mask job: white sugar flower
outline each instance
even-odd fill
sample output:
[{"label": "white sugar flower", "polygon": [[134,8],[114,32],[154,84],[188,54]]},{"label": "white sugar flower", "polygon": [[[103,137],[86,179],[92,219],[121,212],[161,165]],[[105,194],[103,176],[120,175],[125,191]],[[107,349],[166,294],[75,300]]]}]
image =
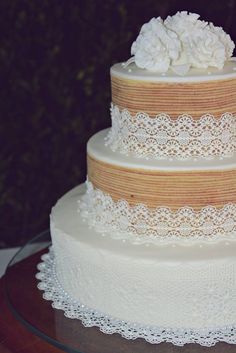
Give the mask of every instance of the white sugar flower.
[{"label": "white sugar flower", "polygon": [[200,15],[193,13],[189,13],[186,11],[181,11],[183,12],[178,12],[174,15],[172,16],[168,16],[164,22],[165,26],[178,34],[179,38],[183,34],[187,32],[192,32],[193,30],[195,31],[199,29],[202,29],[207,26],[207,22],[199,20]]},{"label": "white sugar flower", "polygon": [[222,28],[216,27],[212,24],[208,24],[207,22],[199,20],[199,15],[182,11],[173,16],[168,16],[164,23],[167,27],[176,32],[180,39],[182,44],[182,51],[178,60],[173,61],[173,65],[182,64],[188,64],[192,67],[205,68],[212,66],[222,69],[224,62],[230,58],[232,54],[234,46],[230,38],[230,36],[225,33]]},{"label": "white sugar flower", "polygon": [[182,35],[183,50],[188,61],[192,67],[201,68],[207,68],[210,66],[217,67],[218,69],[222,69],[224,65],[226,58],[226,53],[224,44],[220,41],[217,35],[208,28],[200,29],[189,34]]},{"label": "white sugar flower", "polygon": [[152,18],[149,23],[143,25],[141,29],[140,33],[136,40],[132,45],[131,50],[131,54],[135,56],[134,60],[137,66],[143,68],[153,71],[162,72],[166,72],[171,64],[171,60],[178,58],[181,48],[181,44],[177,36],[173,31],[169,30],[165,27],[161,18]]},{"label": "white sugar flower", "polygon": [[232,41],[230,37],[221,27],[215,26],[211,23],[209,25],[210,30],[218,36],[219,41],[221,41],[225,48],[225,50],[226,60],[230,59],[231,55],[232,56],[234,48],[235,48],[234,42]]}]

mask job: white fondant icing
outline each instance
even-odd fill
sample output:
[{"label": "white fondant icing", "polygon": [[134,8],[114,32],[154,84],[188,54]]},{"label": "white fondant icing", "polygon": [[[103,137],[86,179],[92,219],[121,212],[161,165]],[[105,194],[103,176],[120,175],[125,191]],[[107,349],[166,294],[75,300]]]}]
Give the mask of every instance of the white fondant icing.
[{"label": "white fondant icing", "polygon": [[[174,244],[174,248],[168,244],[158,243],[160,244],[151,244],[147,247],[143,244],[134,244],[130,242],[123,242],[119,239],[115,239],[109,236],[103,236],[89,227],[78,212],[78,201],[85,195],[86,189],[86,184],[84,183],[71,190],[60,198],[52,210],[50,218],[53,225],[67,235],[73,238],[74,241],[82,242],[97,249],[98,252],[101,249],[106,249],[108,252],[110,249],[117,254],[121,253],[125,256],[143,259],[149,259],[167,262],[178,261],[176,262],[195,261],[206,261],[209,259],[234,259],[236,251],[236,240],[226,241],[222,240],[212,243],[207,243],[200,239],[198,243],[190,243],[186,242]],[[202,245],[201,251],[199,251],[199,245]]]},{"label": "white fondant icing", "polygon": [[110,129],[106,129],[99,132],[92,136],[88,142],[87,147],[87,151],[90,156],[98,160],[117,166],[132,168],[136,169],[155,170],[166,170],[176,172],[176,171],[195,170],[217,170],[236,169],[236,155],[231,157],[220,160],[215,159],[209,160],[205,160],[205,159],[197,161],[193,159],[183,160],[172,160],[171,162],[168,160],[158,160],[154,158],[147,159],[143,158],[138,158],[128,153],[125,155],[117,151],[112,151],[109,147],[105,145],[105,139]]},{"label": "white fondant icing", "polygon": [[[122,78],[127,79],[154,82],[166,82],[173,83],[171,82],[185,83],[200,82],[216,80],[223,80],[232,78],[232,79],[236,78],[235,67],[235,58],[230,59],[232,60],[226,62],[223,68],[219,70],[215,68],[211,68],[211,74],[210,76],[206,74],[206,69],[192,68],[189,71],[185,76],[178,75],[172,71],[167,71],[163,77],[161,73],[152,72],[139,68],[133,63],[128,66],[130,67],[125,67],[120,63],[114,64],[111,68],[111,75],[118,78]],[[129,68],[133,71],[129,72]]]}]

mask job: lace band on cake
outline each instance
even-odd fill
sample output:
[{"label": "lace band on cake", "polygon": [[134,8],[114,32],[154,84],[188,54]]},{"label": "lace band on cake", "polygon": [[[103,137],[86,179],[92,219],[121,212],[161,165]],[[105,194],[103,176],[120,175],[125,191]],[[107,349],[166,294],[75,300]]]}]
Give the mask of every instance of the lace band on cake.
[{"label": "lace band on cake", "polygon": [[166,243],[178,240],[192,241],[197,240],[215,241],[219,239],[231,239],[236,236],[236,205],[231,203],[227,204],[222,208],[216,208],[210,205],[202,208],[200,211],[196,211],[192,208],[186,206],[174,211],[167,207],[160,207],[152,209],[143,204],[138,204],[132,207],[126,200],[113,201],[110,195],[106,194],[100,190],[94,188],[91,182],[87,181],[87,190],[85,194],[79,202],[78,210],[83,218],[88,222],[89,226],[104,234],[109,234],[114,238],[132,240],[132,242],[141,243],[161,241]]},{"label": "lace band on cake", "polygon": [[111,104],[111,114],[112,126],[105,143],[114,151],[119,150],[122,154],[131,153],[138,157],[151,157],[159,159],[173,158],[180,159],[199,158],[211,159],[215,157],[219,158],[232,156],[236,149],[236,118],[230,113],[225,113],[218,119],[207,113],[195,121],[190,115],[184,114],[180,116],[175,120],[170,118],[167,114],[162,113],[153,118],[143,112],[139,112],[134,116],[126,109],[120,111],[118,106]]},{"label": "lace band on cake", "polygon": [[232,344],[236,344],[236,326],[229,326],[199,329],[171,328],[147,326],[131,323],[108,316],[96,310],[90,308],[71,297],[62,287],[58,280],[55,267],[54,254],[52,248],[49,253],[42,256],[42,261],[38,266],[39,271],[35,277],[39,280],[38,287],[40,290],[44,291],[43,296],[44,299],[52,301],[52,307],[56,309],[60,309],[64,311],[64,315],[71,319],[80,319],[85,327],[90,327],[97,326],[103,333],[110,334],[117,333],[127,339],[131,339],[144,338],[148,343],[157,344],[163,342],[170,342],[176,345],[182,346],[187,343],[197,343],[203,346],[213,346],[218,342],[223,341]]}]

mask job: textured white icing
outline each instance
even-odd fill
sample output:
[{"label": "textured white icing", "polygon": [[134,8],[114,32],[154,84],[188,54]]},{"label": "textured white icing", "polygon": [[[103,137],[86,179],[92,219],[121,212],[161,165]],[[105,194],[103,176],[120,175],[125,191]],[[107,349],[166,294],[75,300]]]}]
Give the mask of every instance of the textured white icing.
[{"label": "textured white icing", "polygon": [[77,201],[85,191],[80,187],[73,190],[62,198],[52,210],[51,221],[51,231],[56,260],[56,270],[58,278],[63,288],[74,298],[90,307],[117,318],[142,324],[173,328],[199,328],[224,326],[234,324],[236,319],[236,293],[235,286],[236,264],[235,254],[236,248],[236,242],[219,242],[215,244],[197,244],[190,246],[179,245],[173,246],[160,246],[152,244],[147,247],[143,245],[135,245],[108,237],[103,237],[88,227],[77,213]]},{"label": "textured white icing", "polygon": [[222,69],[226,60],[228,60],[232,55],[233,50],[235,46],[229,35],[225,33],[221,27],[216,27],[211,23],[199,20],[199,15],[184,11],[176,13],[174,16],[168,16],[164,22],[160,17],[153,18],[142,26],[140,33],[131,48],[131,54],[135,56],[133,59],[138,67],[156,72],[166,72],[170,68],[174,71],[182,75],[186,74],[191,67],[202,68],[215,67],[218,69]]},{"label": "textured white icing", "polygon": [[181,76],[169,70],[164,75],[160,73],[152,72],[142,69],[138,67],[133,63],[128,66],[126,66],[121,63],[114,64],[111,68],[111,75],[115,77],[133,80],[137,80],[153,82],[176,82],[180,83],[187,82],[185,83],[200,82],[216,80],[223,80],[232,78],[236,78],[236,62],[234,57],[231,60],[225,63],[224,67],[220,70],[213,68],[205,69],[195,68],[191,68],[185,76]]},{"label": "textured white icing", "polygon": [[157,160],[154,158],[147,159],[143,158],[138,158],[128,153],[125,155],[117,151],[112,151],[109,147],[105,145],[105,139],[110,129],[106,129],[99,132],[92,136],[88,142],[87,147],[87,151],[90,156],[98,160],[117,166],[142,169],[149,170],[166,170],[171,171],[194,170],[215,170],[236,169],[236,155],[232,156],[234,157],[225,158],[221,160],[214,159],[210,160],[197,160],[190,159],[182,161],[180,160]]},{"label": "textured white icing", "polygon": [[[43,298],[52,302],[52,308],[63,310],[66,317],[72,319],[77,319],[81,320],[84,326],[89,327],[96,326],[104,333],[109,334],[118,333],[123,337],[130,340],[141,338],[152,344],[157,344],[163,342],[169,342],[178,346],[182,346],[187,343],[197,343],[201,345],[210,347],[221,341],[231,344],[236,344],[236,325],[229,325],[221,327],[211,327],[198,329],[186,328],[174,328],[153,325],[153,326],[135,323],[112,317],[100,311],[87,306],[77,299],[75,299],[69,294],[64,289],[59,282],[57,274],[54,251],[51,247],[49,254],[45,254],[41,257],[42,261],[37,267],[39,271],[35,276],[39,281],[37,287],[44,292]],[[55,312],[56,324],[56,329],[60,328],[61,315]]]}]

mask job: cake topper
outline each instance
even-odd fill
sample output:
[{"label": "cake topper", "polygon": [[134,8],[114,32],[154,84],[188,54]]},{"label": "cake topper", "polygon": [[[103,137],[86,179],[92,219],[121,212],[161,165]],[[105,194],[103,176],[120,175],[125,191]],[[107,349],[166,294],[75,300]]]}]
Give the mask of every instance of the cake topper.
[{"label": "cake topper", "polygon": [[131,47],[131,53],[133,56],[127,61],[126,66],[133,62],[140,68],[155,72],[164,73],[170,69],[180,75],[186,74],[190,68],[201,68],[206,69],[209,67],[215,67],[219,69],[223,68],[225,62],[231,58],[235,46],[229,35],[223,29],[205,21],[199,20],[200,15],[193,13],[188,13],[187,11],[177,12],[174,16],[169,16],[163,21],[160,17],[156,18],[152,18],[149,22],[143,25],[137,38],[133,43]]}]

